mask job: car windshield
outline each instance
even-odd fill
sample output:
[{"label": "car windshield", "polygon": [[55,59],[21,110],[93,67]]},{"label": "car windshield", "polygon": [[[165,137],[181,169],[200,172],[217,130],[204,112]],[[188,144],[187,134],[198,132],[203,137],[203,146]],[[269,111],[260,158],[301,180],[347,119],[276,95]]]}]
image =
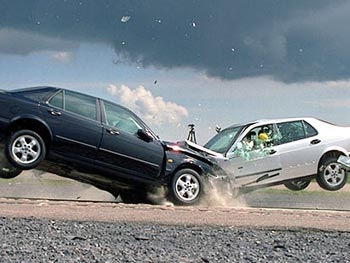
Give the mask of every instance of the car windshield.
[{"label": "car windshield", "polygon": [[236,127],[231,127],[223,130],[219,133],[216,135],[205,144],[204,147],[213,151],[224,154],[229,150],[242,130],[244,126],[234,126]]}]

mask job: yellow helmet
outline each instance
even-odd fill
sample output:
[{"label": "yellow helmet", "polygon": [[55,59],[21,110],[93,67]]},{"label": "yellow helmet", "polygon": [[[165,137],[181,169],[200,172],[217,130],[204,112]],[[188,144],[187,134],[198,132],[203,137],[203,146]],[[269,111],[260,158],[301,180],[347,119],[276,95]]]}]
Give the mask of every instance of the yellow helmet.
[{"label": "yellow helmet", "polygon": [[264,132],[262,133],[260,133],[258,137],[260,140],[265,141],[269,139],[268,135]]}]

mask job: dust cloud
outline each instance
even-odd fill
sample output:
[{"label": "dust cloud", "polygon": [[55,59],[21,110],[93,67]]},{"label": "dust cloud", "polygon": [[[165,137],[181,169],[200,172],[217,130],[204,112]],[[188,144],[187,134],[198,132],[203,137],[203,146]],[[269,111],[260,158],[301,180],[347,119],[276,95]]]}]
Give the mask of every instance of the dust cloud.
[{"label": "dust cloud", "polygon": [[[198,205],[208,207],[247,207],[246,201],[243,195],[239,195],[228,183],[224,183],[215,180],[206,182],[204,186],[205,190],[201,200]],[[153,191],[154,192],[149,192],[147,196],[149,202],[156,205],[175,206],[171,201],[167,199],[168,191],[166,187],[160,187]]]},{"label": "dust cloud", "polygon": [[223,183],[219,181],[211,181],[209,180],[206,184],[206,192],[201,205],[206,205],[210,207],[218,206],[221,207],[246,207],[247,205],[245,199],[243,195],[239,195],[238,190],[234,189],[229,183]]}]

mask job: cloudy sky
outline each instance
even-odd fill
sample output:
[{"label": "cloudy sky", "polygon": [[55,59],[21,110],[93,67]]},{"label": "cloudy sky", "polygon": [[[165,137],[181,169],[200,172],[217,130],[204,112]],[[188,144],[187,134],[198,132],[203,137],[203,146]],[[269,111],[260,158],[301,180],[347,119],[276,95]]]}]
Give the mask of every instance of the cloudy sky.
[{"label": "cloudy sky", "polygon": [[130,108],[146,121],[164,140],[186,140],[189,123],[195,123],[198,143],[204,143],[213,135],[217,124],[223,127],[239,122],[256,119],[298,116],[313,116],[342,125],[350,125],[350,15],[350,0],[217,0],[97,0],[0,0],[0,89],[12,89],[40,85],[52,85],[84,92],[114,101]]}]

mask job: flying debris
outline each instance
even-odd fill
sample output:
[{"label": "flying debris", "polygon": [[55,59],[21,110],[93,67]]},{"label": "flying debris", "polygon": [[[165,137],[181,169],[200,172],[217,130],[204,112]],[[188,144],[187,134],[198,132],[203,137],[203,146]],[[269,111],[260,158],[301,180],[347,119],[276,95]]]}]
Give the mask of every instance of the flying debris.
[{"label": "flying debris", "polygon": [[123,16],[120,21],[123,23],[129,22],[128,21],[132,18],[130,16]]}]

